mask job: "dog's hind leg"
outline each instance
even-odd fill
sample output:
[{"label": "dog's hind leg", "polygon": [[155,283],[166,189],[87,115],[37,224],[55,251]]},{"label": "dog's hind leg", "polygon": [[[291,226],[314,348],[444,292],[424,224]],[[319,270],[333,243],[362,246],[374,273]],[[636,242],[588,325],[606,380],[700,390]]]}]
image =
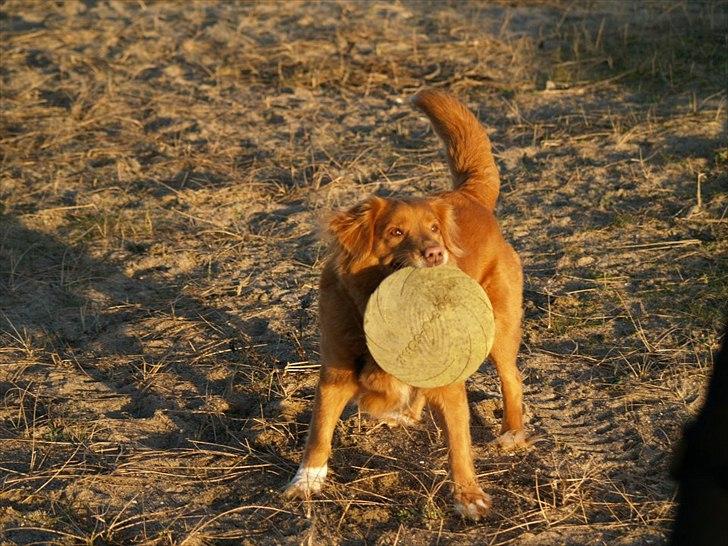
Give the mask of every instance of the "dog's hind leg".
[{"label": "dog's hind leg", "polygon": [[[496,276],[486,289],[492,302],[495,319],[495,340],[489,356],[495,365],[500,380],[503,399],[503,418],[500,436],[496,442],[504,448],[519,448],[528,446],[524,430],[523,411],[523,391],[521,374],[517,366],[517,355],[521,340],[522,295],[520,283],[498,282],[502,279]],[[518,269],[514,268],[503,272],[500,275],[512,277],[519,273]]]},{"label": "dog's hind leg", "polygon": [[424,394],[421,390],[416,390],[412,397],[409,407],[405,412],[406,417],[415,423],[419,422],[421,420],[422,412],[424,408],[426,401]]},{"label": "dog's hind leg", "polygon": [[[516,356],[520,339],[520,328],[512,325],[501,325],[498,335],[505,339],[496,342],[490,355],[495,364],[499,376],[503,398],[503,419],[501,427],[501,436],[495,441],[502,447],[507,449],[527,447],[528,443],[525,435],[523,417],[522,384],[521,376],[516,364]],[[498,321],[496,319],[496,332],[499,331]]]}]

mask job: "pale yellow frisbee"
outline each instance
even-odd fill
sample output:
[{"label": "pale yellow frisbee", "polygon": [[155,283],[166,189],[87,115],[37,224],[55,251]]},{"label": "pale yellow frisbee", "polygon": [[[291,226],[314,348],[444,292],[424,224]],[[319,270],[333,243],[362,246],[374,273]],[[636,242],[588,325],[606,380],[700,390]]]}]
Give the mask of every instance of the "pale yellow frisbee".
[{"label": "pale yellow frisbee", "polygon": [[494,339],[494,318],[491,304],[483,288],[473,279],[456,267],[447,265],[427,268],[403,268],[386,277],[369,299],[364,317],[364,329],[368,348],[374,359],[381,368],[405,383],[419,388],[432,388],[463,381],[478,369],[489,353]]}]

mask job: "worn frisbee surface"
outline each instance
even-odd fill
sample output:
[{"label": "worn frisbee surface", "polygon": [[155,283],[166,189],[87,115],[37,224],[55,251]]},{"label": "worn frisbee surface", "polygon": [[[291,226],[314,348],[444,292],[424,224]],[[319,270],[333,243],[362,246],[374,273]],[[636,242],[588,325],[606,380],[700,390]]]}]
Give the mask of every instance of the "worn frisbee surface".
[{"label": "worn frisbee surface", "polygon": [[381,368],[407,384],[423,388],[433,388],[464,380],[478,369],[489,353],[494,340],[494,320],[491,304],[484,290],[479,284],[456,267],[446,265],[428,268],[403,268],[387,277],[370,297],[364,316],[364,328],[367,345],[374,359]]}]

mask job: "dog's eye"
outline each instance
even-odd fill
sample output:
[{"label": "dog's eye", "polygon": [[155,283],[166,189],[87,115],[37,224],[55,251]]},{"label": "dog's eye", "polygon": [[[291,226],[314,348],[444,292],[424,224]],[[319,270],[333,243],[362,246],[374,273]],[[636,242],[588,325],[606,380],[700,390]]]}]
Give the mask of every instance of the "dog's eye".
[{"label": "dog's eye", "polygon": [[392,227],[389,232],[391,236],[396,237],[400,237],[403,235],[403,231],[400,228],[396,227]]},{"label": "dog's eye", "polygon": [[439,231],[439,226],[437,224],[433,224],[431,227],[431,231],[434,233],[438,233],[440,230]]}]

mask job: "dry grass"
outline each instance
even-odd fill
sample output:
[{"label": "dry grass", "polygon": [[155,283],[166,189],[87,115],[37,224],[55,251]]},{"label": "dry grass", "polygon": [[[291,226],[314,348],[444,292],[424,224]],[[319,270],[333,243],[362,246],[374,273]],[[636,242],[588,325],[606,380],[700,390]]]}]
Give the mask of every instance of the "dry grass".
[{"label": "dry grass", "polygon": [[[666,471],[682,423],[697,410],[728,300],[726,91],[726,2],[446,4],[388,3],[277,4],[98,2],[37,3],[9,1],[0,5],[0,311],[0,538],[5,543],[107,544],[328,543],[405,544],[639,544],[664,542],[672,515],[674,490]],[[299,461],[317,372],[316,287],[322,252],[315,233],[325,211],[374,193],[416,194],[443,188],[448,182],[438,142],[406,99],[424,84],[443,87],[467,99],[490,129],[503,176],[500,216],[505,233],[522,255],[526,274],[526,331],[521,357],[535,449],[509,456],[491,448],[500,413],[495,374],[487,365],[470,380],[477,469],[495,500],[492,516],[478,524],[461,521],[450,510],[443,435],[432,420],[415,429],[391,431],[352,411],[338,427],[330,486],[319,500],[287,504],[278,496]]]}]

